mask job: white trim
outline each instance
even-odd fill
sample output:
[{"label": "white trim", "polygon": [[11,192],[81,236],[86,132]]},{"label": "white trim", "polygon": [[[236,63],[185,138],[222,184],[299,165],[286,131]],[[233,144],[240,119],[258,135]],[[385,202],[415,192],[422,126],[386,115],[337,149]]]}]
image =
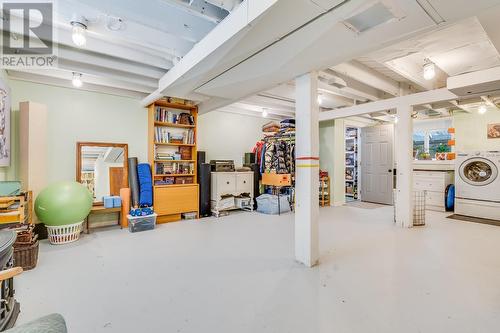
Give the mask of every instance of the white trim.
[{"label": "white trim", "polygon": [[342,108],[334,110],[321,112],[318,120],[323,121],[347,117],[381,111],[394,109],[401,105],[406,105],[413,106],[423,104],[433,103],[441,101],[457,99],[459,97],[445,88],[438,89],[399,97],[391,98],[354,106]]}]

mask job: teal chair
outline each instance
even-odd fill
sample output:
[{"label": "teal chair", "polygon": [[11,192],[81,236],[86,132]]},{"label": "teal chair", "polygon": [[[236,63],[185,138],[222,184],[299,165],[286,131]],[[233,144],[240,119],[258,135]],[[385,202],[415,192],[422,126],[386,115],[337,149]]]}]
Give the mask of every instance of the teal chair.
[{"label": "teal chair", "polygon": [[[61,315],[57,314],[51,314],[28,323],[14,327],[3,332],[16,333],[67,333],[67,329],[66,324],[64,319]],[[0,271],[0,281],[8,279],[18,275],[22,273],[23,269],[20,267],[16,267],[6,270]]]}]

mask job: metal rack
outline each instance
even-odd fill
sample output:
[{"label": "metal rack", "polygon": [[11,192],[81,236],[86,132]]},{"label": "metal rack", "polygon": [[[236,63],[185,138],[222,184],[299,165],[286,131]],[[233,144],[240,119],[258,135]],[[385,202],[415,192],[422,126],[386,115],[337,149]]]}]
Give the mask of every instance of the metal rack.
[{"label": "metal rack", "polygon": [[358,151],[359,129],[354,127],[346,127],[345,132],[345,145],[346,149],[345,154],[345,189],[346,197],[351,200],[358,200],[358,179],[359,175],[358,164]]}]

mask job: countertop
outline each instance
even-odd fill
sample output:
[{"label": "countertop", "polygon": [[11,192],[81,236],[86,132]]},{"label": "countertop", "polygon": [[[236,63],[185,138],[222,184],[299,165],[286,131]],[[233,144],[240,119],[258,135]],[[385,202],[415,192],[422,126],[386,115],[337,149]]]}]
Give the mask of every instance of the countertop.
[{"label": "countertop", "polygon": [[413,169],[415,170],[438,171],[454,171],[455,169],[455,160],[415,160],[413,163]]}]

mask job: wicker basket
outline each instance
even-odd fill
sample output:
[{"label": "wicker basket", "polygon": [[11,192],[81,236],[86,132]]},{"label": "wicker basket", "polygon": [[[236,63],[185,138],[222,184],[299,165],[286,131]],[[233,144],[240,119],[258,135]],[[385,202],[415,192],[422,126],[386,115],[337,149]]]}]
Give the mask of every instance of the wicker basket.
[{"label": "wicker basket", "polygon": [[78,240],[79,239],[82,228],[83,221],[73,224],[69,225],[57,226],[47,226],[48,236],[49,242],[56,245],[70,243]]},{"label": "wicker basket", "polygon": [[28,246],[23,246],[25,245],[20,246],[15,244],[14,247],[14,263],[16,266],[20,266],[25,270],[29,270],[35,268],[37,264],[39,247],[39,242],[37,239],[34,243]]}]

